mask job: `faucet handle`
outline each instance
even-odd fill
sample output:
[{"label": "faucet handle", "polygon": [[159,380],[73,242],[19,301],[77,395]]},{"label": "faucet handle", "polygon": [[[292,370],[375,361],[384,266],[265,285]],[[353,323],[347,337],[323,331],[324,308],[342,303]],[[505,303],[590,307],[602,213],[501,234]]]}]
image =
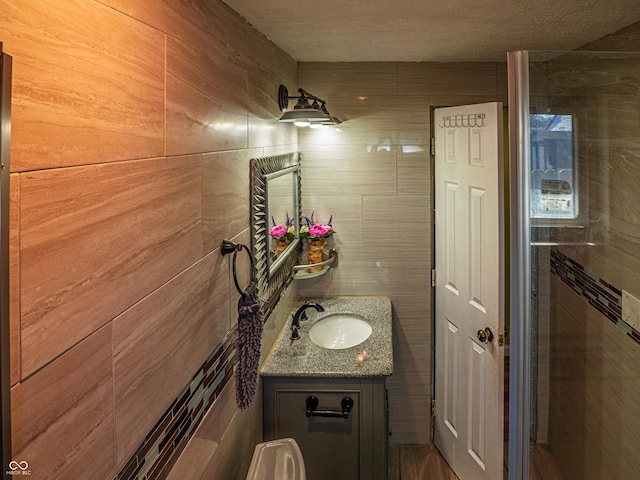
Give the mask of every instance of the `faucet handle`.
[{"label": "faucet handle", "polygon": [[296,326],[292,326],[291,328],[292,332],[290,338],[290,339],[292,342],[301,338],[299,334],[298,329]]}]

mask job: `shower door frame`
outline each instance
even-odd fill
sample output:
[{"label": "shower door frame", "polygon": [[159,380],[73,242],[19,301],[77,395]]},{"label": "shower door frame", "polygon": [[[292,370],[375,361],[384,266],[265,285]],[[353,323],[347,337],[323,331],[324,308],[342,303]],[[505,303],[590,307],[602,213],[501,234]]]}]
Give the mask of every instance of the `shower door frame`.
[{"label": "shower door frame", "polygon": [[10,343],[9,306],[9,212],[10,142],[11,124],[10,120],[11,102],[11,90],[12,58],[4,52],[0,41],[0,409],[1,413],[0,426],[2,438],[2,478],[8,478],[9,463],[11,459],[11,422],[10,399],[10,356],[9,351]]},{"label": "shower door frame", "polygon": [[507,54],[509,93],[509,135],[510,167],[509,178],[510,190],[510,306],[511,330],[510,335],[509,424],[508,480],[528,480],[531,430],[531,368],[532,330],[531,301],[531,276],[530,191],[529,169],[530,161],[529,114],[529,56],[527,51],[514,51]]}]

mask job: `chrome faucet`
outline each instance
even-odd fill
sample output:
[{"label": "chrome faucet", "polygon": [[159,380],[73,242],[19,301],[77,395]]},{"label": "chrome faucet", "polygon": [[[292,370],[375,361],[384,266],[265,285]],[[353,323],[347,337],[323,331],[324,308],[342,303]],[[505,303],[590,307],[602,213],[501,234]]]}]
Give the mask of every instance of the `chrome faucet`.
[{"label": "chrome faucet", "polygon": [[320,304],[313,302],[305,302],[295,313],[292,317],[292,322],[291,327],[292,333],[290,338],[292,341],[296,340],[300,338],[298,331],[300,325],[300,321],[304,321],[308,319],[305,310],[308,308],[313,308],[319,312],[324,312],[325,309]]}]

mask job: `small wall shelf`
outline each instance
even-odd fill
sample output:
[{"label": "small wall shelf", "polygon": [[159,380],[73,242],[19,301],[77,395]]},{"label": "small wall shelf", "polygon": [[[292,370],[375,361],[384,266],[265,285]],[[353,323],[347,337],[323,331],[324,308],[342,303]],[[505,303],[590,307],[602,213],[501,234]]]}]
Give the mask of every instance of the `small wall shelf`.
[{"label": "small wall shelf", "polygon": [[338,252],[333,247],[329,252],[329,259],[319,263],[315,264],[295,265],[293,268],[294,274],[293,278],[296,280],[309,279],[325,275],[330,269],[338,266]]}]

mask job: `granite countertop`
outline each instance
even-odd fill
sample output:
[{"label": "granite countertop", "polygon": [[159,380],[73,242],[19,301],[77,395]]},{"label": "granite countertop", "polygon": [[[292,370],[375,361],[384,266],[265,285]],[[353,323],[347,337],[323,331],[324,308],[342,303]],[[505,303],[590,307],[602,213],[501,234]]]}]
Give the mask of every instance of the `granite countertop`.
[{"label": "granite countertop", "polygon": [[[277,377],[378,377],[391,375],[393,371],[392,315],[391,300],[387,297],[324,297],[326,298],[303,299],[295,306],[260,370],[262,376]],[[326,315],[350,313],[355,314],[368,321],[373,329],[368,339],[356,346],[344,349],[325,349],[314,344],[309,338],[309,331],[315,322]],[[292,343],[290,339],[291,316],[304,302],[317,302],[325,308],[325,312],[317,312],[312,307],[306,310],[308,320],[300,322],[300,339]],[[363,361],[358,362],[358,357],[365,349],[367,354]]]}]

